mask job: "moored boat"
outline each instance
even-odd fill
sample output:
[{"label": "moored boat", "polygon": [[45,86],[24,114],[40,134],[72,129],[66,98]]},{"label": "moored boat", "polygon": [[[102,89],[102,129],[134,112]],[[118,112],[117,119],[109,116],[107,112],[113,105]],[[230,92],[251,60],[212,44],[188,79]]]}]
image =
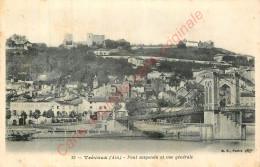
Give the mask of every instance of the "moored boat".
[{"label": "moored boat", "polygon": [[151,138],[163,138],[165,136],[162,132],[148,131],[143,131],[143,133],[144,133],[150,137]]},{"label": "moored boat", "polygon": [[7,138],[8,140],[17,141],[29,141],[27,140],[31,139],[31,137],[33,133],[21,134],[18,132],[16,134],[14,133],[8,135]]}]

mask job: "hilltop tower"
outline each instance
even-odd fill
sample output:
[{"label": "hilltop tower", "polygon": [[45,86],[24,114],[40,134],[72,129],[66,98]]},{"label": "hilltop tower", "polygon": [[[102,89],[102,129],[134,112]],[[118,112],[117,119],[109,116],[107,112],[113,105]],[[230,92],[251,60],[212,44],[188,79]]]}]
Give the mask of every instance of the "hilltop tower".
[{"label": "hilltop tower", "polygon": [[92,33],[88,33],[87,36],[87,43],[88,47],[92,47],[93,45],[93,34]]},{"label": "hilltop tower", "polygon": [[73,45],[73,34],[68,33],[64,35],[64,41],[63,42],[64,46]]}]

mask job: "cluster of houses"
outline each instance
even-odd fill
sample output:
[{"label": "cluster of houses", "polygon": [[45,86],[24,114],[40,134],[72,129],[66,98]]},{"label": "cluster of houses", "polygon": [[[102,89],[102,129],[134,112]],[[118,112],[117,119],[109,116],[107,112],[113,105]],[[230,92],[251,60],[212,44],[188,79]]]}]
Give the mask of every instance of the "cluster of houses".
[{"label": "cluster of houses", "polygon": [[[13,78],[6,81],[7,110],[11,112],[11,116],[7,122],[10,125],[39,124],[64,122],[69,121],[86,121],[94,116],[97,116],[97,112],[102,108],[111,112],[118,111],[114,113],[117,117],[121,115],[127,116],[128,112],[126,108],[129,99],[138,98],[145,100],[152,112],[156,112],[161,107],[165,107],[159,105],[158,101],[162,100],[172,105],[172,107],[177,107],[184,98],[184,106],[203,107],[204,101],[204,82],[200,83],[203,75],[208,72],[215,72],[220,74],[232,83],[234,78],[235,74],[239,73],[240,79],[239,86],[241,87],[240,102],[241,105],[255,105],[254,94],[255,88],[254,81],[254,68],[242,68],[229,67],[224,70],[215,68],[193,70],[193,79],[188,80],[182,79],[175,75],[175,71],[169,72],[158,72],[155,66],[151,71],[144,77],[140,77],[140,82],[134,83],[132,75],[126,76],[121,80],[115,76],[108,76],[112,80],[106,84],[100,84],[96,75],[93,79],[92,85],[82,82],[70,82],[63,86],[55,84],[47,84],[44,82],[35,81],[17,80]],[[235,105],[236,100],[232,95],[237,88],[225,82],[225,86],[221,87],[220,94],[220,98],[224,101],[225,105]],[[114,108],[107,105],[111,98],[115,98],[116,93],[125,81],[129,84],[131,88],[119,103]],[[104,44],[105,36],[103,35],[99,36],[88,33],[87,43],[90,47],[94,44]],[[214,46],[214,43],[210,41],[206,42],[195,42],[183,40],[186,46],[193,46],[205,48],[210,48]],[[140,57],[128,57],[128,62],[132,64],[136,68],[142,66],[146,61]],[[15,47],[20,47],[26,50],[32,46],[30,42],[25,40],[21,40],[17,43],[14,38]],[[94,55],[108,56],[113,51],[102,48],[93,51]],[[72,34],[65,34],[64,46],[74,46]],[[216,55],[215,61],[221,62],[223,55]],[[44,79],[44,75],[38,77]],[[201,85],[197,86],[198,82]]]},{"label": "cluster of houses", "polygon": [[[164,100],[172,104],[178,104],[179,98],[185,98],[185,105],[203,107],[204,101],[204,87],[203,83],[198,84],[201,80],[203,75],[209,71],[218,73],[228,80],[232,81],[236,73],[240,72],[240,80],[239,85],[241,90],[240,103],[242,105],[255,106],[255,97],[254,93],[255,87],[253,77],[245,78],[249,69],[229,68],[224,71],[219,69],[206,69],[193,71],[193,79],[189,80],[183,80],[173,83],[171,79],[175,75],[174,72],[159,72],[155,70],[147,74],[147,76],[140,79],[138,83],[133,82],[132,76],[125,76],[121,81],[115,76],[109,76],[115,80],[107,84],[100,85],[96,75],[91,86],[86,83],[70,82],[63,87],[55,85],[38,84],[32,81],[12,80],[8,80],[6,88],[8,102],[7,108],[11,113],[11,117],[7,121],[7,125],[41,124],[82,121],[86,121],[96,115],[103,107],[103,111],[107,110],[112,113],[114,110],[116,116],[128,116],[128,111],[125,104],[132,98],[140,98],[146,100],[150,110],[153,112],[157,112],[159,107],[158,100]],[[237,88],[227,82],[220,89],[220,98],[225,101],[225,105],[235,105],[236,99],[232,96]],[[124,82],[128,82],[131,88],[118,104],[108,105],[111,98],[115,98],[115,94]],[[175,110],[167,110],[170,112]]]}]

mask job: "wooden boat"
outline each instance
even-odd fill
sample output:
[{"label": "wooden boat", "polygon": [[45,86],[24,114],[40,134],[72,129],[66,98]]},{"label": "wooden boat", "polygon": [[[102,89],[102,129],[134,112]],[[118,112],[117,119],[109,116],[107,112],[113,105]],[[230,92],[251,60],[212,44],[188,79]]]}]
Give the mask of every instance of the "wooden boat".
[{"label": "wooden boat", "polygon": [[28,140],[32,138],[30,137],[34,134],[32,133],[22,134],[21,135],[18,131],[17,134],[11,133],[13,134],[8,135],[7,139],[13,141],[30,141]]},{"label": "wooden boat", "polygon": [[160,132],[150,131],[143,131],[143,133],[147,135],[151,138],[163,138],[165,135],[164,134]]}]

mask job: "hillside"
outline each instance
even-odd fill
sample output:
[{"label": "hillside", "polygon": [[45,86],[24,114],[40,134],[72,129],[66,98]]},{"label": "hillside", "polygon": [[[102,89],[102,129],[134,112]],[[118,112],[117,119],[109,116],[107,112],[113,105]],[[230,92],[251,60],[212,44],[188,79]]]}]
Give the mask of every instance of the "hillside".
[{"label": "hillside", "polygon": [[101,84],[108,82],[108,75],[115,75],[122,79],[125,75],[129,75],[134,73],[135,71],[132,67],[132,65],[128,63],[126,59],[117,59],[97,57],[88,53],[89,49],[88,47],[81,47],[79,48],[70,50],[62,48],[47,48],[43,51],[34,50],[29,51],[25,51],[21,54],[14,54],[11,52],[7,51],[6,55],[6,59],[7,79],[13,78],[20,79],[35,80],[39,75],[43,74],[47,75],[47,79],[49,82],[62,84],[67,82],[68,78],[71,81],[88,82],[91,86],[94,77],[96,74]]},{"label": "hillside", "polygon": [[[207,49],[205,48],[188,47],[186,48],[171,48],[167,50],[167,54],[165,56],[168,58],[184,59],[193,60],[209,61],[213,61],[214,60],[214,56],[218,54],[223,54],[228,53],[218,48]],[[159,57],[164,56],[160,53],[160,49],[159,48],[155,48],[143,49],[142,48],[135,51],[135,54],[139,54],[147,56],[154,55],[158,56]],[[231,51],[230,53],[232,53]],[[164,50],[163,51],[164,53]]]},{"label": "hillside", "polygon": [[[6,61],[7,79],[14,78],[24,80],[36,80],[39,75],[47,75],[47,82],[62,84],[67,83],[68,80],[72,81],[87,82],[90,86],[96,74],[100,83],[100,84],[107,83],[109,80],[108,76],[112,75],[122,79],[126,75],[130,75],[136,73],[136,69],[132,69],[132,64],[128,63],[127,59],[118,59],[97,57],[90,53],[90,49],[86,46],[82,46],[75,49],[71,49],[47,47],[43,49],[33,49],[14,54],[11,50],[7,50],[6,55]],[[169,49],[166,57],[171,58],[209,61],[213,61],[215,56],[218,54],[228,53],[232,54],[233,53],[219,48],[205,49],[188,47],[186,48],[173,48]],[[213,65],[203,65],[192,62],[187,63],[171,62],[162,62],[158,69],[159,71],[164,72],[175,71],[176,75],[189,79],[192,78],[192,69],[198,69],[202,67],[208,67]],[[235,66],[254,66],[254,62],[250,62],[243,56],[234,57],[226,56],[225,59]],[[159,49],[139,49],[131,52],[133,56],[138,55],[149,56],[153,55],[160,56],[161,54]],[[127,51],[122,51],[121,49],[120,53],[130,53]]]}]

